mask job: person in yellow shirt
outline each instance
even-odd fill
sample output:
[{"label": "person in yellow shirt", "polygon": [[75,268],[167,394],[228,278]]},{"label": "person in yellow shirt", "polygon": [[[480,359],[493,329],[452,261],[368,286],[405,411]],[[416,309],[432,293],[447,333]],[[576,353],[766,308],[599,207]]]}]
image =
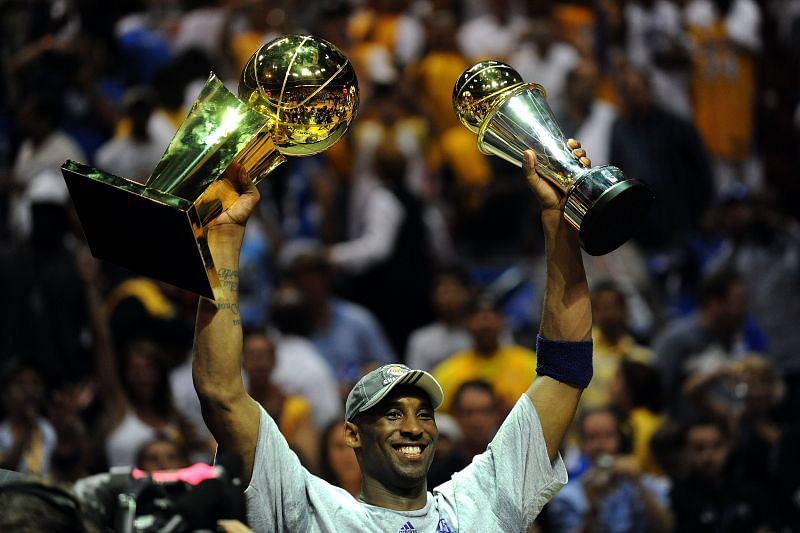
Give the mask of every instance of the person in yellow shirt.
[{"label": "person in yellow shirt", "polygon": [[470,307],[467,320],[467,328],[473,343],[473,348],[455,354],[444,361],[433,370],[433,376],[439,381],[445,394],[445,400],[441,407],[442,412],[450,412],[452,399],[459,388],[465,382],[482,379],[491,384],[498,398],[503,413],[507,413],[525,391],[528,385],[536,376],[536,356],[534,352],[524,347],[512,344],[502,344],[500,340],[503,327],[503,319],[493,301],[486,297],[481,297],[475,300]]},{"label": "person in yellow shirt", "polygon": [[264,407],[273,418],[292,449],[311,467],[316,468],[316,461],[318,457],[318,436],[313,424],[312,411],[307,398],[297,394],[287,394],[271,380],[271,376],[275,366],[275,345],[262,331],[250,331],[244,337],[242,365],[247,375],[249,394]]},{"label": "person in yellow shirt", "polygon": [[640,472],[657,475],[664,474],[655,458],[650,445],[653,434],[664,424],[664,418],[661,413],[663,405],[662,383],[657,369],[652,365],[625,359],[619,363],[617,372],[610,386],[610,406],[621,415],[621,430],[631,445],[631,454],[635,460]]},{"label": "person in yellow shirt", "polygon": [[594,372],[591,383],[585,390],[581,400],[580,410],[604,407],[610,402],[609,388],[622,360],[629,360],[649,364],[653,362],[654,357],[650,349],[641,345],[628,333],[626,328],[627,314],[627,307],[624,293],[613,282],[606,281],[595,284],[591,295],[593,322],[592,336],[594,343],[594,356],[593,360]]}]

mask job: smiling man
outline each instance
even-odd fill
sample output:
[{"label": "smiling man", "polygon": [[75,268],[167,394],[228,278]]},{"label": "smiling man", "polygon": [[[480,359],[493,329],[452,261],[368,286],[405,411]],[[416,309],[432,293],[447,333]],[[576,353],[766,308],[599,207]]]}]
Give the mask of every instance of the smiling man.
[{"label": "smiling man", "polygon": [[[380,367],[360,379],[347,397],[344,428],[346,444],[354,449],[362,472],[362,489],[358,499],[304,470],[268,414],[245,392],[240,371],[242,336],[237,304],[238,260],[245,224],[257,202],[259,194],[240,167],[232,167],[226,175],[240,193],[238,200],[209,226],[208,243],[223,285],[216,302],[200,298],[192,372],[206,423],[222,449],[237,453],[243,458],[250,527],[257,531],[318,532],[380,531],[394,533],[507,532],[527,530],[543,506],[566,482],[566,471],[557,449],[573,418],[580,395],[592,376],[591,314],[588,290],[576,232],[561,218],[562,196],[535,172],[535,153],[526,152],[526,176],[540,203],[546,243],[547,279],[540,334],[537,344],[537,376],[526,393],[521,395],[485,452],[447,482],[429,490],[426,481],[438,435],[433,411],[443,402],[442,388],[429,373],[397,364]],[[571,140],[575,156],[588,166],[584,151]]]}]

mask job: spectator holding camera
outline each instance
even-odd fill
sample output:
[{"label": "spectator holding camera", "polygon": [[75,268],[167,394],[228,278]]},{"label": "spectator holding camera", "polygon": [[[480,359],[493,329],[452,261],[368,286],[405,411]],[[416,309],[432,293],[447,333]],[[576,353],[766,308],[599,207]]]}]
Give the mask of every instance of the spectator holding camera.
[{"label": "spectator holding camera", "polygon": [[590,531],[621,532],[666,532],[672,530],[672,520],[665,488],[649,476],[640,474],[634,458],[620,455],[620,426],[616,416],[610,409],[604,408],[585,412],[580,420],[579,435],[582,452],[590,463],[589,469],[579,479],[571,479],[565,488],[557,494],[550,504],[548,518],[554,532]]}]

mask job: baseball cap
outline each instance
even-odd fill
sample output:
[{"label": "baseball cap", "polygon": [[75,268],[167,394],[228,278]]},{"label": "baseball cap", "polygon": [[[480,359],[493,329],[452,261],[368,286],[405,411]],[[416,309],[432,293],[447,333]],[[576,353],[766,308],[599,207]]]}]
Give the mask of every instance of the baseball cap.
[{"label": "baseball cap", "polygon": [[402,364],[388,364],[369,372],[359,380],[350,392],[346,400],[345,415],[347,421],[352,420],[356,415],[369,409],[377,404],[395,387],[401,385],[407,385],[419,388],[428,394],[435,410],[443,402],[443,392],[441,386],[430,373],[420,370],[414,370]]}]

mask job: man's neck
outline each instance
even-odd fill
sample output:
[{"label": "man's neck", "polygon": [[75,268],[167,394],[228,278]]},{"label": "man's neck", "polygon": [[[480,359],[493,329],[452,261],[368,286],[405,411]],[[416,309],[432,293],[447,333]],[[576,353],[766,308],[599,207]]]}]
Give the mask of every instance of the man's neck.
[{"label": "man's neck", "polygon": [[398,511],[408,511],[423,509],[427,503],[427,483],[424,479],[418,486],[407,489],[388,488],[377,480],[364,477],[362,480],[362,488],[360,498],[364,503],[375,506]]}]

